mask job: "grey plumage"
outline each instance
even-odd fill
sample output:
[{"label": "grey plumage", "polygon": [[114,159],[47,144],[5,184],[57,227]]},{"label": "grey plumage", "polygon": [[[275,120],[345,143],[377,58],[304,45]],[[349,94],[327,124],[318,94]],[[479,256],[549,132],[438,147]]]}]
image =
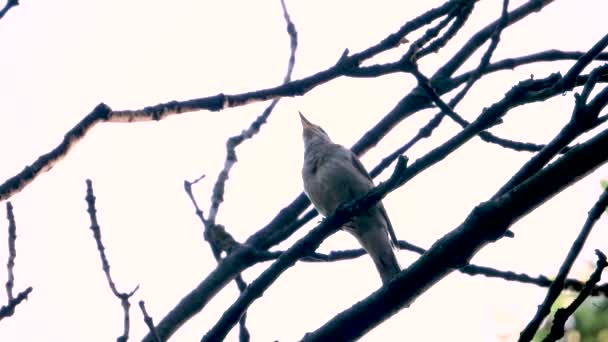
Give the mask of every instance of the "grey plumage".
[{"label": "grey plumage", "polygon": [[[311,123],[300,113],[303,130],[303,136],[305,149],[302,173],[305,192],[318,211],[325,216],[329,215],[341,204],[360,197],[373,188],[373,181],[359,160],[351,151],[340,145],[334,144],[322,128]],[[388,282],[394,275],[400,271],[400,267],[394,253],[393,243],[396,243],[390,220],[381,202],[379,202],[364,213],[354,218],[342,228],[354,236],[371,257],[384,283]]]}]

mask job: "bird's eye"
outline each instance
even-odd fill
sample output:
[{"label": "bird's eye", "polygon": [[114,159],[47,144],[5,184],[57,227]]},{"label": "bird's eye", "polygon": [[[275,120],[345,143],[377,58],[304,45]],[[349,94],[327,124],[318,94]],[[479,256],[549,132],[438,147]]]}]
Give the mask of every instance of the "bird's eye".
[{"label": "bird's eye", "polygon": [[320,130],[320,131],[326,135],[328,134],[319,126],[316,127]]}]

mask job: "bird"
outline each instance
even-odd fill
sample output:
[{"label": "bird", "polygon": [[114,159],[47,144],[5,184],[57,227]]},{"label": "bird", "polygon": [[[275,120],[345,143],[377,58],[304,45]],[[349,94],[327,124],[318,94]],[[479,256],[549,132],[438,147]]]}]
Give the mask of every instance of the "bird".
[{"label": "bird", "polygon": [[[324,216],[332,214],[339,206],[364,195],[374,187],[374,183],[366,170],[355,154],[350,150],[338,144],[333,143],[326,132],[321,127],[310,122],[303,114],[299,112],[303,131],[304,151],[304,159],[302,169],[302,176],[305,193],[319,213]],[[383,283],[388,283],[401,269],[394,251],[397,242],[391,222],[382,203],[378,202],[363,213],[353,218],[341,228],[354,236],[371,257]]]}]

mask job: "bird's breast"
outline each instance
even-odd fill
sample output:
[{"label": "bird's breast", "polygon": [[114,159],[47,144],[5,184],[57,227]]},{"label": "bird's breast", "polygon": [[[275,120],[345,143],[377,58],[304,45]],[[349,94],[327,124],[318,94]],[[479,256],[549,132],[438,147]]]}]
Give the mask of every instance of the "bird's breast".
[{"label": "bird's breast", "polygon": [[332,213],[339,205],[359,196],[364,194],[372,186],[365,180],[359,179],[359,175],[354,172],[354,168],[350,166],[349,161],[338,158],[327,157],[316,160],[305,162],[302,172],[304,183],[304,188],[306,193],[313,204],[320,213],[325,216]]}]

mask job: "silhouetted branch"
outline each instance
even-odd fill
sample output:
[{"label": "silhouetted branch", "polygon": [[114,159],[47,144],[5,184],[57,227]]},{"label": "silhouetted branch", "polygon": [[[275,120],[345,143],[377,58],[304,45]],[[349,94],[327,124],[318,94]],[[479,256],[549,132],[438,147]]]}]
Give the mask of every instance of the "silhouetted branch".
[{"label": "silhouetted branch", "polygon": [[26,166],[24,170],[10,178],[0,185],[0,201],[5,200],[21,190],[40,174],[49,170],[62,158],[66,156],[69,151],[92,127],[101,122],[121,122],[158,121],[172,115],[202,110],[217,111],[228,108],[236,107],[258,102],[276,99],[281,97],[300,96],[314,88],[333,79],[344,75],[350,70],[357,67],[363,62],[383,52],[399,46],[406,35],[418,29],[449,12],[453,6],[457,6],[462,0],[450,0],[443,5],[429,11],[410,21],[378,43],[363,51],[349,56],[345,55],[333,66],[310,76],[275,87],[240,94],[228,95],[221,93],[217,95],[183,101],[172,101],[134,110],[114,111],[102,102],[93,111],[82,119],[79,123],[66,133],[62,142],[50,152],[41,156],[31,165]]},{"label": "silhouetted branch", "polygon": [[[302,194],[291,204],[282,210],[268,225],[257,232],[238,248],[234,249],[214,271],[178,303],[157,326],[161,338],[167,338],[187,320],[204,307],[213,296],[224,286],[243,270],[258,262],[257,251],[266,249],[288,237],[301,223],[293,220],[308,206],[310,201]],[[486,110],[470,125],[446,143],[427,154],[406,170],[404,178],[399,181],[404,183],[426,169],[442,160],[477,134],[491,125],[499,119],[511,108],[529,102],[539,101],[543,99],[535,95],[537,90],[547,88],[559,80],[559,75],[555,74],[544,79],[523,81],[508,92],[502,100],[491,106]],[[314,214],[306,215],[309,220]]]},{"label": "silhouetted branch", "polygon": [[556,277],[549,289],[541,305],[539,305],[536,313],[532,319],[520,334],[519,342],[524,342],[531,341],[545,318],[550,312],[552,306],[564,287],[564,283],[569,272],[574,262],[578,256],[583,246],[593,227],[604,211],[608,204],[608,191],[604,191],[598,200],[589,212],[588,217],[579,234],[570,249],[566,258],[562,264]]},{"label": "silhouetted branch", "polygon": [[596,249],[596,254],[598,258],[595,270],[585,285],[584,289],[581,292],[569,306],[565,308],[561,308],[556,311],[549,334],[543,339],[543,342],[550,342],[558,340],[564,336],[565,325],[567,320],[591,293],[596,284],[601,280],[601,275],[604,269],[608,264],[606,260],[606,256],[600,251]]},{"label": "silhouetted branch", "polygon": [[[163,319],[159,325],[160,334],[166,333],[169,335],[195,313],[201,310],[204,306],[219,290],[216,286],[222,286],[235,277],[234,270],[240,272],[256,262],[258,251],[268,248],[288,237],[301,223],[294,220],[308,207],[309,202],[302,193],[294,202],[283,210],[265,227],[249,238],[246,243],[227,256],[225,264],[221,263],[215,271],[189,294]],[[428,97],[422,93],[407,95],[376,127],[370,130],[352,149],[360,154],[370,147],[374,145],[400,121],[413,112],[426,108],[431,104]],[[516,96],[512,94],[493,109],[492,114],[496,120],[512,107],[531,102],[544,100],[549,97],[531,96]],[[545,5],[539,1],[532,1],[509,13],[508,26]],[[448,154],[456,149],[441,150],[423,163],[418,164],[418,168],[411,173],[411,177],[444,158]],[[476,49],[493,36],[498,26],[497,22],[483,29],[476,37],[477,43],[468,46]],[[522,93],[549,86],[558,80],[559,76],[555,75],[535,83],[525,83],[520,89]],[[448,79],[437,78],[437,90],[442,94],[458,86]],[[456,148],[469,139],[468,134],[482,126],[479,122],[477,127],[473,128],[464,135],[459,137]],[[399,38],[391,36],[392,44],[399,44],[405,33]],[[347,53],[340,59],[339,64],[350,58]],[[245,261],[238,258],[254,258]],[[464,78],[462,82],[467,82],[468,78]],[[314,215],[312,211],[306,217]],[[530,89],[524,89],[527,84]],[[411,22],[403,26],[408,27]],[[371,47],[369,51],[376,51]],[[509,101],[514,104],[509,105]]]},{"label": "silhouetted branch", "polygon": [[248,287],[239,297],[224,313],[219,320],[207,333],[202,339],[203,342],[222,341],[240,317],[255,300],[262,296],[263,292],[286,270],[297,262],[301,258],[316,250],[324,239],[338,231],[351,217],[355,216],[381,200],[384,196],[397,187],[406,170],[406,162],[405,158],[400,158],[391,177],[385,182],[379,185],[362,197],[341,206],[332,214],[327,217],[315,228],[304,237],[299,240],[283,254],[255,280]]},{"label": "silhouetted branch", "polygon": [[[157,328],[162,339],[166,339],[187,320],[203,308],[210,299],[224,286],[236,276],[235,272],[240,272],[257,262],[256,251],[265,249],[277,243],[288,236],[290,227],[294,220],[310,203],[302,193],[291,205],[281,211],[279,215],[269,224],[248,239],[246,243],[237,248],[229,254],[207,278],[185,297],[177,305],[159,324]],[[362,52],[349,56],[348,52],[342,56],[335,66],[325,71],[320,72],[309,78],[291,82],[274,90],[278,96],[292,96],[302,94],[303,85],[312,84],[310,80],[317,85],[337,76],[332,73],[346,74],[350,69],[358,66],[361,62],[389,49],[399,46],[406,35],[442,16],[449,12],[452,7],[459,4],[460,0],[452,0],[439,7],[429,11],[415,19],[408,22],[396,32],[390,35],[379,43]],[[263,90],[247,97],[249,102],[268,99],[269,90]],[[229,101],[232,106],[240,101]],[[149,335],[144,340],[149,341]],[[278,230],[277,227],[286,228]],[[254,258],[247,260],[242,258]]]},{"label": "silhouetted branch", "polygon": [[33,289],[32,287],[28,287],[23,291],[18,294],[13,300],[10,300],[8,304],[4,306],[0,307],[0,321],[5,318],[13,315],[16,307],[18,305],[24,300],[26,300],[29,295],[32,291]]},{"label": "silhouetted branch", "polygon": [[[484,276],[492,278],[499,278],[507,281],[511,281],[534,285],[541,287],[549,287],[554,281],[543,275],[533,277],[524,273],[518,273],[511,271],[504,271],[489,267],[472,264],[468,264],[458,269],[461,273],[473,276]],[[314,262],[321,263],[342,261],[355,259],[367,254],[366,250],[362,249],[356,249],[333,251],[326,254],[315,252],[308,255],[300,259],[301,262]],[[398,245],[399,249],[412,252],[419,254],[424,254],[427,250],[406,241],[400,240]],[[584,288],[585,283],[575,279],[566,279],[564,283],[564,288],[572,291],[579,292]],[[604,296],[608,297],[608,283],[596,286],[591,289],[590,296]],[[277,259],[285,251],[273,251],[260,255],[260,261],[268,261]]]},{"label": "silhouetted branch", "polygon": [[[402,121],[418,110],[424,109],[430,106],[429,98],[421,91],[415,91],[407,95],[397,103],[395,107],[388,113],[358,141],[352,146],[351,150],[357,155],[362,155],[375,145],[387,134]],[[458,52],[435,73],[431,79],[433,85],[441,95],[442,94],[453,89],[458,85],[450,81],[452,74],[480,47],[494,34],[501,23],[501,19],[498,20],[486,26],[475,34]],[[552,1],[540,0],[530,0],[521,6],[508,13],[508,19],[505,27],[510,26],[534,12],[538,12]],[[466,82],[469,78],[464,78],[460,84]]]},{"label": "silhouetted branch", "polygon": [[17,305],[27,298],[33,289],[31,286],[27,288],[14,297],[13,293],[14,281],[14,270],[16,254],[16,240],[17,236],[16,231],[16,225],[11,202],[7,202],[6,208],[7,210],[7,219],[9,223],[8,230],[8,249],[9,253],[7,265],[7,271],[8,275],[6,284],[7,300],[7,305],[0,307],[0,321],[6,317],[12,316]]},{"label": "silhouetted branch", "polygon": [[[476,2],[463,2],[460,6],[456,7],[444,21],[439,23],[436,27],[428,31],[424,38],[419,41],[415,42],[404,56],[404,59],[415,61],[420,59],[423,57],[433,53],[437,53],[450,40],[459,32],[466,22],[472,12]],[[436,36],[450,20],[452,24],[445,32],[442,36],[434,40],[427,46],[423,47],[427,41]],[[452,20],[453,15],[456,19]]]},{"label": "silhouetted branch", "polygon": [[110,288],[115,297],[119,299],[123,308],[124,315],[123,334],[116,340],[119,342],[125,342],[129,339],[130,322],[130,318],[129,314],[130,304],[129,300],[138,289],[139,285],[129,293],[124,293],[118,291],[110,273],[110,266],[105,253],[105,248],[102,244],[100,227],[97,220],[95,204],[96,199],[93,192],[92,181],[88,179],[86,180],[87,190],[87,194],[85,199],[87,203],[87,211],[89,215],[91,223],[91,228],[100,256],[103,270]]},{"label": "silhouetted branch", "polygon": [[[205,238],[209,243],[216,261],[221,261],[221,251],[230,252],[237,244],[233,237],[227,232],[223,226],[216,223],[216,217],[223,199],[225,186],[228,179],[230,171],[237,161],[236,148],[243,142],[251,138],[259,132],[262,125],[264,125],[281,98],[276,98],[270,103],[262,113],[251,125],[240,134],[229,138],[226,143],[226,156],[224,167],[218,176],[213,188],[210,208],[206,219],[197,204],[191,191],[191,185],[194,183],[185,182],[185,187],[188,194],[195,206],[196,211],[204,225],[204,234]],[[284,84],[288,83],[291,79],[295,63],[295,57],[298,43],[296,27],[291,20],[288,10],[283,0],[281,0],[281,4],[284,18],[286,22],[287,30],[290,40],[290,55],[286,74],[284,78]],[[248,342],[250,339],[250,334],[246,326],[246,312],[241,318],[239,323],[240,331],[239,338],[241,342]],[[236,283],[240,292],[244,291],[247,286],[247,284],[239,273],[235,278]]]},{"label": "silhouetted branch", "polygon": [[154,342],[162,342],[162,341],[158,334],[154,325],[152,317],[150,317],[146,310],[144,301],[140,299],[139,304],[139,306],[141,310],[144,317],[144,321],[149,330],[150,334],[154,338]]},{"label": "silhouetted branch", "polygon": [[[595,69],[590,76],[583,91],[584,97],[579,96],[575,93],[575,103],[572,115],[570,120],[561,130],[558,135],[537,154],[532,158],[497,192],[497,196],[503,194],[519,184],[537,172],[565,147],[577,137],[589,130],[594,128],[601,108],[593,108],[585,103],[590,91],[584,91],[589,87],[593,88],[599,78],[596,74],[603,73],[608,73],[608,63]],[[567,75],[571,75],[572,70],[579,69],[577,62],[570,70]],[[592,102],[603,98],[603,92],[600,92]],[[565,76],[556,84],[564,83]],[[599,103],[602,107],[606,104],[605,100]],[[593,106],[597,106],[597,101]],[[605,44],[608,44],[607,38]]]},{"label": "silhouetted branch", "polygon": [[[554,49],[517,57],[507,58],[488,65],[482,75],[487,75],[495,72],[515,69],[519,67],[534,63],[570,60],[578,60],[585,52],[572,52],[557,50]],[[348,72],[347,76],[354,77],[373,78],[394,73],[402,72],[401,60],[383,64],[376,64],[365,66],[361,66]],[[479,68],[475,69],[453,77],[450,81],[458,84],[462,84],[474,74]],[[597,54],[596,61],[608,61],[608,52]]]},{"label": "silhouetted branch", "polygon": [[8,275],[6,285],[7,296],[9,302],[14,299],[13,295],[14,279],[14,269],[16,254],[16,225],[11,202],[7,202],[6,208],[7,212],[7,220],[9,221],[8,232],[8,247],[9,255],[7,265],[7,273]]},{"label": "silhouetted branch", "polygon": [[[316,331],[305,336],[303,341],[354,340],[409,304],[434,284],[454,270],[467,264],[474,254],[487,244],[501,237],[512,224],[538,206],[602,164],[608,159],[608,155],[602,152],[608,148],[608,130],[605,130],[590,140],[579,145],[529,179],[506,194],[478,205],[469,215],[461,225],[434,243],[432,247],[414,263],[398,275],[389,283],[366,298],[336,316]],[[415,168],[416,162],[407,169]]]},{"label": "silhouetted branch", "polygon": [[19,5],[19,0],[7,0],[4,7],[1,9],[0,10],[0,18],[1,20],[10,9]]}]

